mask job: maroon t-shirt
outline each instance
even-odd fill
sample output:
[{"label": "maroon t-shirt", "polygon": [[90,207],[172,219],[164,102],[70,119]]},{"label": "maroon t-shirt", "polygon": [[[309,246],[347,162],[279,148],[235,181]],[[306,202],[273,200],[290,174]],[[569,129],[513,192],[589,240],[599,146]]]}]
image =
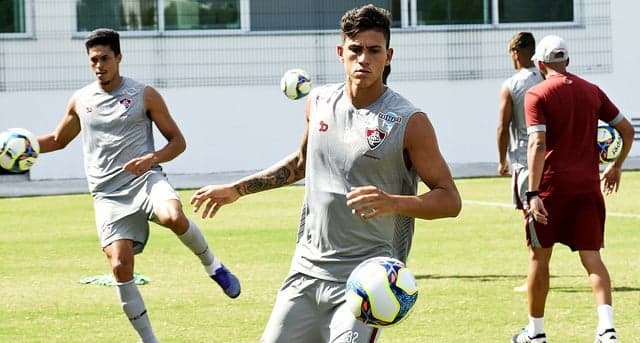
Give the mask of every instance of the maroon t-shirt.
[{"label": "maroon t-shirt", "polygon": [[546,129],[546,150],[543,174],[539,189],[543,195],[553,192],[555,194],[578,194],[600,191],[599,172],[599,160],[596,142],[598,119],[608,123],[619,114],[619,110],[599,87],[571,73],[550,75],[546,80],[531,88],[525,95],[525,111],[527,127],[545,125]]}]

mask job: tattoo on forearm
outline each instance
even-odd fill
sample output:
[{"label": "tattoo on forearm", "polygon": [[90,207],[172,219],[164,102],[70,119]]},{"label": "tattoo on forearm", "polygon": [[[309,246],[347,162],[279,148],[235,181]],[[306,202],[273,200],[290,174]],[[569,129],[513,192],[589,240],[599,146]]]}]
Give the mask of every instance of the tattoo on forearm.
[{"label": "tattoo on forearm", "polygon": [[246,181],[236,186],[237,192],[241,195],[256,193],[262,191],[280,187],[290,183],[290,177],[292,174],[291,166],[287,165],[281,167],[276,170]]}]

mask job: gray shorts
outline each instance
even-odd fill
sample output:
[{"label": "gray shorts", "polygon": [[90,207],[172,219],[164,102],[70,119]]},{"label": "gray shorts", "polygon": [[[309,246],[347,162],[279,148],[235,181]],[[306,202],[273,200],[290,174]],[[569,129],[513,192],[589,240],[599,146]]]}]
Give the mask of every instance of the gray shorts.
[{"label": "gray shorts", "polygon": [[513,203],[517,209],[524,209],[528,208],[528,205],[525,193],[526,193],[528,189],[528,185],[529,173],[528,169],[524,167],[520,167],[518,168],[514,168],[512,172],[512,191]]},{"label": "gray shorts", "polygon": [[377,342],[380,333],[380,329],[367,326],[357,320],[347,307],[344,299],[345,291],[345,283],[317,279],[300,273],[296,273],[288,276],[278,293],[274,307],[261,339],[262,343],[350,343]]},{"label": "gray shorts", "polygon": [[137,254],[143,251],[149,236],[149,220],[156,220],[155,211],[163,202],[170,200],[180,200],[178,194],[168,181],[163,172],[152,170],[134,180],[128,185],[112,193],[94,195],[94,206],[97,229],[102,248],[117,240],[127,239],[134,241],[134,253]]}]

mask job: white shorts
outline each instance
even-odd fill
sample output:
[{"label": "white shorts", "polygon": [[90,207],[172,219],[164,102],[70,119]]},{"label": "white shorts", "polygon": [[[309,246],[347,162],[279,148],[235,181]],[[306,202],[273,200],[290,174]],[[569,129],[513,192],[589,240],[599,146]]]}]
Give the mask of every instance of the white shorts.
[{"label": "white shorts", "polygon": [[156,220],[155,210],[163,203],[169,200],[180,200],[178,194],[168,181],[163,172],[152,170],[135,179],[128,185],[113,193],[94,195],[94,206],[98,235],[103,249],[114,241],[125,239],[134,241],[134,254],[142,253],[149,236],[149,220]]},{"label": "white shorts", "polygon": [[278,293],[274,307],[261,339],[262,343],[291,343],[295,342],[314,343],[343,343],[376,342],[380,333],[380,329],[367,326],[356,319],[347,307],[344,299],[345,291],[345,283],[317,279],[300,273],[295,273],[287,277]]}]

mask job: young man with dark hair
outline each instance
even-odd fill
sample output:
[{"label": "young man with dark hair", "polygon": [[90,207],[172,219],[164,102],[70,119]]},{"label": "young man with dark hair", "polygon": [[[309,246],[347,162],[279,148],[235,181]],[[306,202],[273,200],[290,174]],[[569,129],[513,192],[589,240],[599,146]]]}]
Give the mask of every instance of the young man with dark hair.
[{"label": "young man with dark hair", "polygon": [[[406,261],[413,236],[415,218],[432,219],[457,216],[461,208],[461,200],[449,169],[440,152],[433,127],[425,114],[383,83],[384,68],[391,63],[393,51],[389,46],[390,28],[388,12],[371,4],[347,12],[342,18],[342,42],[336,48],[338,58],[345,70],[345,82],[317,87],[309,94],[306,106],[306,124],[301,143],[296,151],[270,168],[227,185],[208,185],[195,192],[191,202],[203,217],[213,217],[222,206],[233,202],[242,196],[291,184],[305,177],[305,192],[297,243],[289,274],[280,289],[270,318],[261,338],[263,343],[282,342],[376,342],[380,330],[360,323],[346,306],[344,298],[346,281],[352,270],[361,262],[371,257],[386,256]],[[425,183],[430,191],[417,195],[419,179]]]},{"label": "young man with dark hair", "polygon": [[[149,236],[149,221],[153,221],[173,231],[178,237],[200,260],[209,276],[218,283],[229,297],[234,298],[240,294],[240,285],[238,279],[226,269],[214,255],[196,223],[185,216],[178,194],[170,184],[162,170],[160,163],[171,161],[186,149],[185,140],[161,96],[154,88],[120,75],[119,67],[122,57],[118,32],[110,29],[97,29],[87,36],[85,43],[91,69],[97,80],[75,92],[68,103],[63,119],[53,132],[39,137],[40,152],[44,153],[62,149],[78,135],[82,135],[85,169],[90,192],[93,197],[97,228],[102,248],[111,266],[116,282],[117,293],[124,312],[143,342],[157,342],[144,302],[134,280],[134,255],[142,252]],[[160,149],[155,149],[152,128],[154,124],[168,142]]]},{"label": "young man with dark hair", "polygon": [[[498,173],[502,176],[508,176],[511,171],[512,182],[511,186],[513,203],[517,209],[526,211],[528,207],[525,194],[528,188],[528,175],[527,150],[528,138],[524,110],[524,99],[526,91],[543,80],[541,74],[531,59],[535,51],[535,38],[530,32],[519,32],[513,36],[509,43],[508,50],[516,73],[506,80],[501,87],[500,94],[499,120],[497,130],[497,141],[499,157]],[[515,287],[514,291],[526,291],[526,285]]]}]

